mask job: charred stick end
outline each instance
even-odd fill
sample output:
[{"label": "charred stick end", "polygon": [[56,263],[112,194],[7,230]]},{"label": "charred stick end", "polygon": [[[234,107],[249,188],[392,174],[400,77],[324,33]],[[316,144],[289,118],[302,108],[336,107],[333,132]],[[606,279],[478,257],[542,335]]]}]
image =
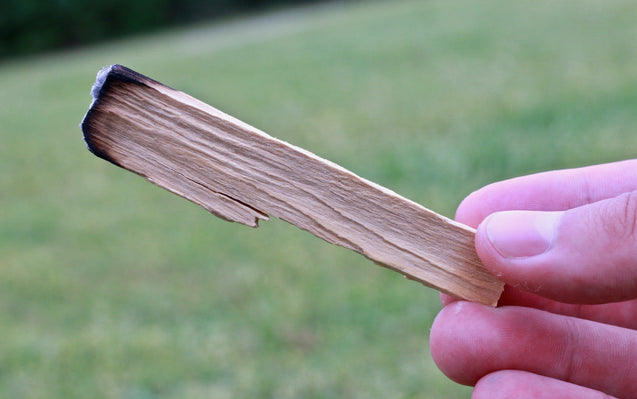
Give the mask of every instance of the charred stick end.
[{"label": "charred stick end", "polygon": [[93,154],[118,166],[122,166],[110,156],[106,148],[102,143],[97,136],[98,129],[96,116],[102,111],[103,99],[108,96],[112,89],[122,84],[133,84],[145,86],[150,83],[157,84],[161,84],[154,80],[121,65],[115,64],[103,68],[98,72],[95,82],[91,89],[92,102],[80,125],[83,133],[83,139],[88,148]]}]

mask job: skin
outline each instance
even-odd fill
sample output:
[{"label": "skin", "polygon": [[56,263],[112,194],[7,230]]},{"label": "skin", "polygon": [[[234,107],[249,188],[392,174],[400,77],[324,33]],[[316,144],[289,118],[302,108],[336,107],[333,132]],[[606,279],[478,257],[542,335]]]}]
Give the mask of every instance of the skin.
[{"label": "skin", "polygon": [[636,398],[637,391],[637,160],[620,162],[577,169],[548,172],[495,183],[473,193],[464,200],[458,209],[455,219],[477,228],[476,249],[485,266],[507,284],[497,309],[442,296],[444,307],[433,324],[430,341],[432,355],[439,368],[451,379],[459,383],[475,386],[472,398]]}]

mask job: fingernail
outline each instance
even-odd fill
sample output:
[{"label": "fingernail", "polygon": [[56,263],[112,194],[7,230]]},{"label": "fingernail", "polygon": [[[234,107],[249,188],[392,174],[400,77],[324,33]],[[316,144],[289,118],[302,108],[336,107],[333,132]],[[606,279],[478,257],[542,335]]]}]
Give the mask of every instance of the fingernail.
[{"label": "fingernail", "polygon": [[557,234],[557,229],[563,212],[506,211],[496,213],[490,216],[487,221],[486,231],[488,238],[497,251],[505,258],[522,258],[536,256],[544,253],[552,247]]}]

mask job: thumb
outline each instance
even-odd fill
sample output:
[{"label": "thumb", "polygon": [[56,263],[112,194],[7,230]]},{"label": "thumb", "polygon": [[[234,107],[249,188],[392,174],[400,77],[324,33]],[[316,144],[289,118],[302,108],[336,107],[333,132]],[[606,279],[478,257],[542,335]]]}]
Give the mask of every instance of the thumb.
[{"label": "thumb", "polygon": [[479,226],[476,237],[476,250],[487,268],[508,284],[561,302],[578,303],[607,303],[637,298],[637,191],[561,212],[515,211],[498,212],[491,215]]}]

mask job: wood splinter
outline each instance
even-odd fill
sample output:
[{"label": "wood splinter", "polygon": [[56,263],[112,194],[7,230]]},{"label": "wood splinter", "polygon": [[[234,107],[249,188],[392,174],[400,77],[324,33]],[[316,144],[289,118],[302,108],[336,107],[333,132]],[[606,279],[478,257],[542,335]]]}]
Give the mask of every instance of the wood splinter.
[{"label": "wood splinter", "polygon": [[266,220],[271,216],[282,219],[329,242],[355,251],[381,265],[397,271],[412,279],[456,297],[495,306],[503,289],[503,283],[486,270],[477,257],[474,246],[475,230],[433,212],[312,153],[272,137],[192,97],[119,65],[112,65],[101,70],[92,89],[93,102],[81,124],[86,144],[95,155],[142,176],[153,183],[192,201],[223,219],[257,227],[259,219]]}]

